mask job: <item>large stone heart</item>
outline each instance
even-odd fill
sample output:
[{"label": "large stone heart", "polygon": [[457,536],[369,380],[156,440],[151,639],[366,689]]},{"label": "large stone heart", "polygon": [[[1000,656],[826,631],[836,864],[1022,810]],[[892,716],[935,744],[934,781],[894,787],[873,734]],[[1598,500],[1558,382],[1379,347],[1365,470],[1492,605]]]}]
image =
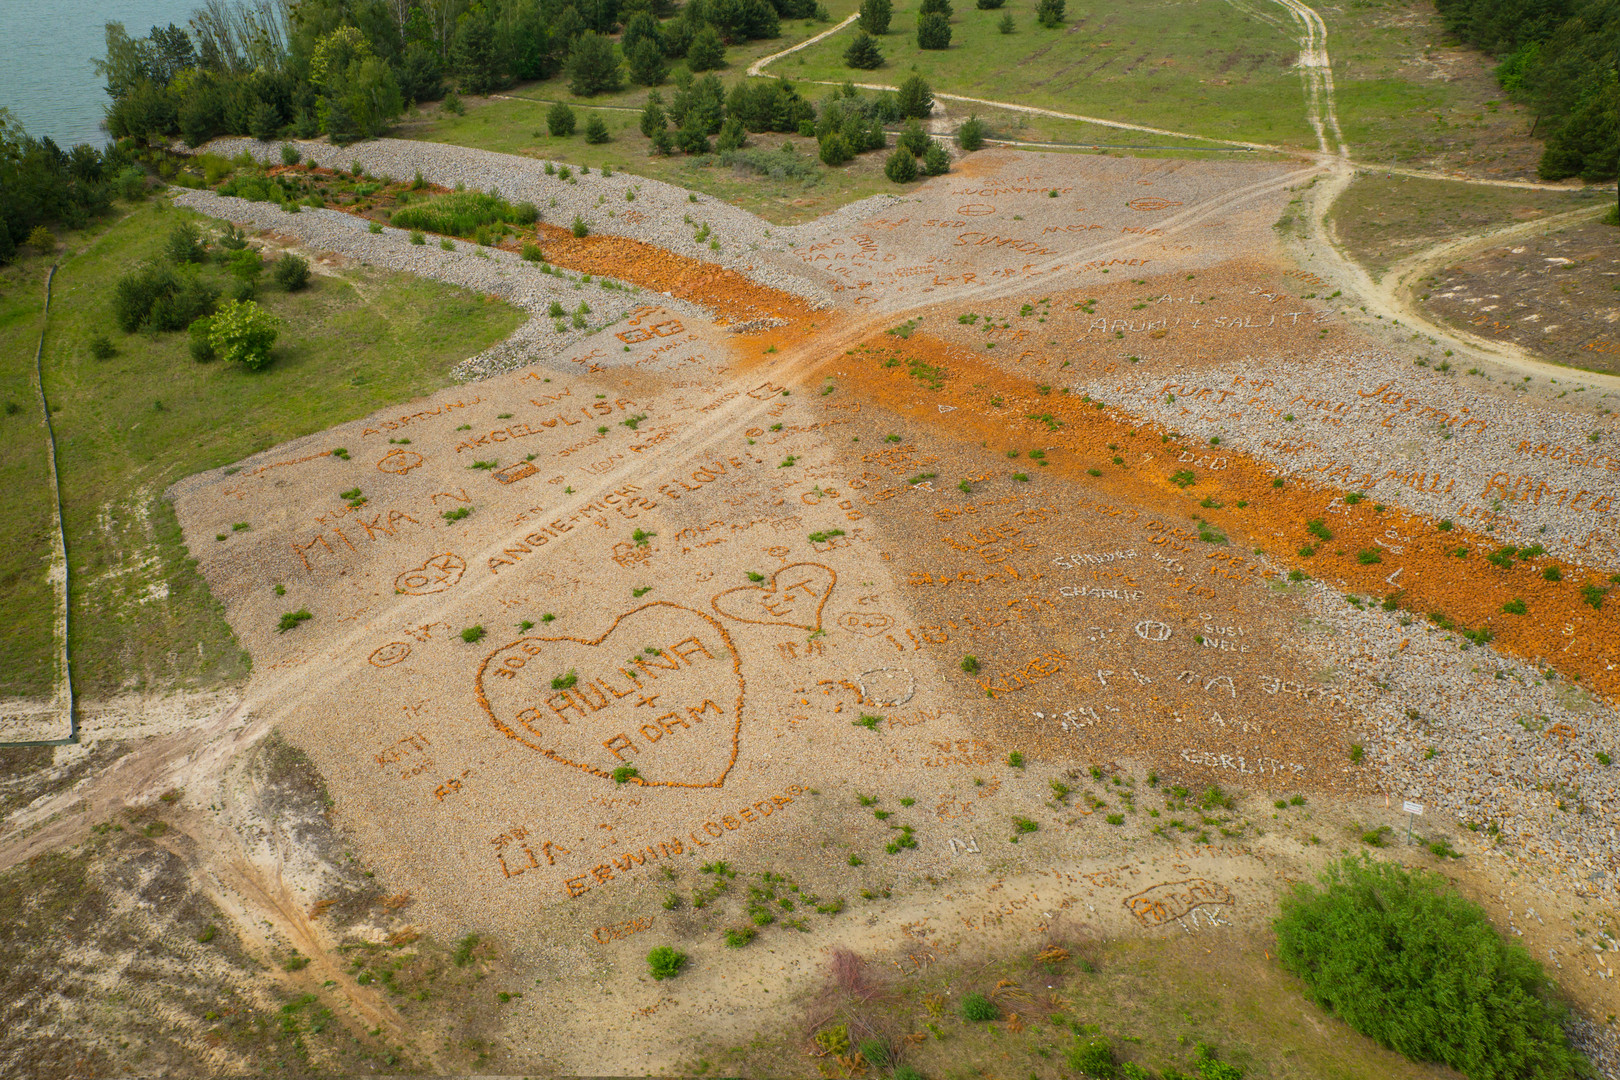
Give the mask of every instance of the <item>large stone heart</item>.
[{"label": "large stone heart", "polygon": [[653,602],[621,615],[596,639],[525,637],[489,655],[477,672],[477,697],[497,729],[554,761],[611,781],[615,769],[630,766],[638,772],[629,782],[654,786],[721,787],[737,756],[744,686],[736,651],[723,625],[705,614],[668,602]]},{"label": "large stone heart", "polygon": [[812,632],[820,630],[822,611],[836,583],[836,574],[831,568],[820,564],[806,562],[787,565],[773,574],[769,586],[746,586],[723,591],[712,598],[711,604],[719,614],[738,621],[757,624],[795,626]]}]

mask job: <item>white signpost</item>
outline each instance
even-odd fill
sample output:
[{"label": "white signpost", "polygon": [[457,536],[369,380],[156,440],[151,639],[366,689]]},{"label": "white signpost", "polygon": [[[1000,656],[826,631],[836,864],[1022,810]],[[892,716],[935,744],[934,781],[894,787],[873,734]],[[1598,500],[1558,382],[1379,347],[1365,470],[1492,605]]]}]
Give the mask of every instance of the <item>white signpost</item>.
[{"label": "white signpost", "polygon": [[1407,843],[1410,844],[1411,838],[1411,825],[1413,816],[1421,816],[1424,812],[1424,808],[1423,804],[1408,800],[1403,800],[1403,809],[1408,815]]}]

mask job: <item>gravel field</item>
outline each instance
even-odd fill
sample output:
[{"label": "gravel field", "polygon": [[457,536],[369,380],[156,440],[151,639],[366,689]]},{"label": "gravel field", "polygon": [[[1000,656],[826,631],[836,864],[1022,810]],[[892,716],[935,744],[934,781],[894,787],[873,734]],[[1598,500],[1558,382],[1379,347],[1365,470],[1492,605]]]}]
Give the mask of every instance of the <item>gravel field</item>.
[{"label": "gravel field", "polygon": [[[1620,712],[1573,684],[1426,623],[1376,608],[1357,610],[1327,586],[1315,585],[1310,606],[1325,625],[1303,635],[1300,648],[1325,668],[1350,676],[1342,688],[1366,740],[1368,755],[1386,779],[1381,786],[1393,803],[1408,798],[1425,804],[1429,812],[1478,826],[1479,847],[1513,861],[1548,886],[1613,897],[1620,885],[1620,771],[1600,765],[1596,752],[1616,754]],[[1553,883],[1556,873],[1571,880]]]},{"label": "gravel field", "polygon": [[[357,160],[372,176],[410,179],[418,170],[429,183],[450,187],[460,184],[479,190],[496,189],[509,200],[534,202],[545,222],[566,226],[578,215],[588,223],[593,233],[621,235],[653,244],[679,255],[711,262],[745,274],[758,283],[824,303],[830,302],[832,279],[827,273],[805,267],[790,251],[790,245],[858,220],[904,200],[881,195],[843,207],[823,219],[797,226],[772,226],[750,213],[713,198],[636,175],[589,173],[566,181],[545,174],[546,161],[454,146],[409,140],[381,139],[343,148],[319,142],[293,142],[306,161],[346,169]],[[280,145],[239,138],[216,139],[199,151],[234,157],[244,151],[274,162]],[[719,249],[693,237],[706,222]]]},{"label": "gravel field", "polygon": [[[1590,411],[1601,399],[1596,391],[1575,392],[1582,384],[1578,373],[1571,373],[1567,398],[1551,401],[1480,385],[1474,378],[1418,366],[1385,352],[1358,352],[1303,361],[1247,357],[1185,376],[1162,374],[1129,383],[1106,377],[1075,385],[1072,391],[1100,396],[1207,444],[1209,438],[1276,464],[1284,475],[1298,475],[1501,537],[1504,543],[1536,544],[1577,565],[1620,570],[1620,503],[1620,424]],[[1255,372],[1263,372],[1268,385],[1260,386]]]}]

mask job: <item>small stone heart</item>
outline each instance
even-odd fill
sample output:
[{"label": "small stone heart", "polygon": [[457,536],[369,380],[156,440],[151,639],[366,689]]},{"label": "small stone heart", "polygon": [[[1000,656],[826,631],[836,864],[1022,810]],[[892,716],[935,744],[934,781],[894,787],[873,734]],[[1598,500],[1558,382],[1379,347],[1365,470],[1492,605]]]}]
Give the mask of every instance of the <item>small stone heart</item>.
[{"label": "small stone heart", "polygon": [[499,731],[553,761],[612,781],[617,769],[627,782],[651,786],[721,787],[737,756],[744,686],[736,651],[723,625],[703,613],[668,602],[655,602],[622,614],[596,639],[525,637],[489,655],[477,672],[477,699]]},{"label": "small stone heart", "polygon": [[712,606],[721,615],[738,621],[756,624],[793,626],[813,632],[820,630],[822,611],[836,583],[836,574],[832,569],[821,564],[805,562],[787,565],[773,574],[769,585],[739,587],[721,592],[712,598]]}]

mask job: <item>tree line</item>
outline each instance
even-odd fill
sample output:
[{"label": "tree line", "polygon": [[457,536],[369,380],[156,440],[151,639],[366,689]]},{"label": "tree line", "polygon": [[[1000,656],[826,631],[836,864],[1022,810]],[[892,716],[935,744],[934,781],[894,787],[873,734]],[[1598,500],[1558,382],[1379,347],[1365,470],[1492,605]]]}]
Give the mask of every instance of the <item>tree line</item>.
[{"label": "tree line", "polygon": [[694,72],[722,68],[726,45],[779,36],[782,18],[827,18],[819,0],[688,0],[678,9],[668,0],[293,0],[209,0],[184,29],[170,23],[136,39],[119,23],[106,24],[106,57],[97,63],[110,99],[106,122],[110,136],[148,141],[180,135],[193,147],[221,135],[328,137],[340,143],[377,136],[412,103],[438,100],[454,90],[483,95],[517,82],[567,74],[574,92],[583,96],[620,89],[625,78],[650,87],[666,81],[669,61],[683,58]]},{"label": "tree line", "polygon": [[65,152],[50,139],[30,137],[5,109],[0,107],[0,264],[8,263],[15,257],[18,247],[26,243],[55,246],[48,233],[51,226],[79,228],[110,209],[114,197],[136,198],[146,189],[147,175],[129,151],[112,146],[103,152],[83,143]]},{"label": "tree line", "polygon": [[1546,141],[1539,169],[1542,178],[1552,180],[1576,176],[1589,181],[1612,179],[1620,172],[1620,78],[1616,78],[1620,54],[1620,0],[1436,0],[1446,27],[1463,41],[1498,58],[1497,77],[1507,96],[1534,111],[1532,134],[1542,134]]}]

